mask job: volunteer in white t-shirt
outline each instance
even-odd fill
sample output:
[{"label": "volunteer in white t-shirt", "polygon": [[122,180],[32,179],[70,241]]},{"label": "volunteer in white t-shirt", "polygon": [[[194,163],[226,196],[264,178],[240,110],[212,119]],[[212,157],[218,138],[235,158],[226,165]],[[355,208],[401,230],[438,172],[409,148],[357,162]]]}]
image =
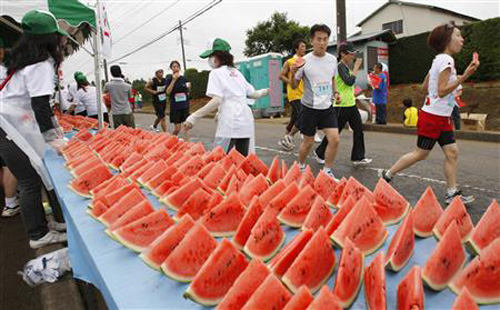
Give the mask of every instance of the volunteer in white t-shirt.
[{"label": "volunteer in white t-shirt", "polygon": [[60,110],[64,113],[66,113],[70,107],[71,105],[68,98],[69,94],[67,88],[61,85],[59,90],[56,91],[55,96],[55,103],[59,105]]},{"label": "volunteer in white t-shirt", "polygon": [[[98,106],[96,92],[96,88],[89,83],[85,75],[82,74],[77,77],[77,81],[78,89],[76,93],[74,98],[74,102],[78,105],[85,107],[86,115],[87,116],[98,120]],[[105,122],[109,122],[109,119],[106,106],[101,101],[101,108],[103,115],[103,119]]]},{"label": "volunteer in white t-shirt", "polygon": [[445,200],[448,205],[455,197],[459,196],[465,204],[473,202],[474,196],[465,196],[457,187],[458,149],[454,135],[451,116],[455,103],[454,93],[458,87],[468,79],[479,67],[479,60],[473,59],[462,75],[457,77],[453,56],[461,51],[464,41],[460,31],[453,22],[434,28],[427,38],[428,45],[438,52],[433,61],[432,65],[424,82],[424,88],[428,90],[426,99],[418,118],[417,129],[418,136],[417,147],[414,151],[403,156],[388,170],[380,170],[379,175],[387,181],[391,180],[393,175],[426,158],[437,142],[441,147],[445,156],[444,166],[447,189]]},{"label": "volunteer in white t-shirt", "polygon": [[209,64],[213,70],[210,72],[207,87],[206,95],[212,98],[205,106],[189,116],[183,126],[185,130],[189,130],[194,126],[197,119],[204,116],[218,108],[218,117],[217,128],[215,136],[215,144],[222,146],[228,153],[231,148],[236,148],[239,152],[245,156],[254,151],[254,120],[252,112],[248,104],[248,98],[257,99],[268,95],[269,89],[264,89],[256,91],[245,79],[241,73],[234,66],[234,57],[229,52],[231,48],[227,42],[219,38],[213,41],[212,48],[206,51],[199,56],[202,58],[208,58]]},{"label": "volunteer in white t-shirt", "polygon": [[71,104],[69,109],[68,110],[70,114],[74,115],[87,116],[85,107],[81,104],[79,104],[75,101],[75,97],[78,90],[78,86],[77,79],[80,76],[85,74],[79,71],[75,71],[74,76],[75,82],[70,83],[68,86],[68,100],[69,100]]},{"label": "volunteer in white t-shirt", "polygon": [[54,76],[63,59],[63,52],[61,47],[66,33],[59,29],[57,22],[53,15],[48,12],[33,10],[24,15],[21,22],[23,34],[14,47],[11,53],[11,60],[8,70],[11,74],[6,80],[0,94],[0,156],[18,180],[18,186],[20,193],[20,203],[31,248],[39,248],[49,244],[67,241],[66,234],[55,230],[65,230],[65,225],[53,222],[47,224],[41,198],[42,181],[48,190],[52,191],[53,187],[44,164],[43,159],[47,144],[58,151],[65,145],[61,130],[52,113],[49,102],[54,90]]}]

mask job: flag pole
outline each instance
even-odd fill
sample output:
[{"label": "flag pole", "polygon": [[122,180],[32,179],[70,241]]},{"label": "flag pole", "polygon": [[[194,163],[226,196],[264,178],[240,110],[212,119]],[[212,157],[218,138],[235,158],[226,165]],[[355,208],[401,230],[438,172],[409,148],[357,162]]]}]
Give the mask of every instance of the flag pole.
[{"label": "flag pole", "polygon": [[100,75],[101,71],[101,58],[100,60],[101,52],[101,37],[100,39],[101,33],[101,5],[99,0],[97,0],[96,3],[97,12],[96,13],[96,33],[93,38],[94,44],[93,43],[94,51],[94,68],[96,91],[97,100],[98,122],[98,128],[101,129],[103,128],[103,119],[102,102],[101,79]]}]

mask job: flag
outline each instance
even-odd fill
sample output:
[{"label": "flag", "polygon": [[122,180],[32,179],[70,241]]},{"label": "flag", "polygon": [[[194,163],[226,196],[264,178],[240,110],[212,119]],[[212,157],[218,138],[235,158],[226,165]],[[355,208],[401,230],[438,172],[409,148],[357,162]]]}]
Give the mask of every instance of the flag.
[{"label": "flag", "polygon": [[100,35],[101,39],[102,55],[103,59],[109,60],[111,58],[112,54],[112,39],[110,26],[108,16],[104,4],[100,4],[100,19],[101,33]]}]

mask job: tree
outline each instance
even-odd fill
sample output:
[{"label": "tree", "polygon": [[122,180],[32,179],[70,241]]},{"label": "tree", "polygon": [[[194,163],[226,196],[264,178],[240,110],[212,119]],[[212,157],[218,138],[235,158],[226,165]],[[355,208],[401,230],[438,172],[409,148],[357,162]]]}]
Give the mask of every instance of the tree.
[{"label": "tree", "polygon": [[132,81],[132,88],[137,90],[142,96],[143,98],[143,102],[146,103],[150,102],[152,99],[152,98],[151,94],[150,94],[144,90],[144,88],[147,82],[142,77],[141,79],[137,79]]},{"label": "tree", "polygon": [[301,26],[297,21],[288,20],[286,13],[274,12],[268,20],[260,22],[253,28],[246,31],[247,37],[245,44],[246,46],[243,53],[248,57],[265,53],[274,52],[285,54],[294,54],[293,43],[296,39],[305,39],[309,37],[310,26]]}]

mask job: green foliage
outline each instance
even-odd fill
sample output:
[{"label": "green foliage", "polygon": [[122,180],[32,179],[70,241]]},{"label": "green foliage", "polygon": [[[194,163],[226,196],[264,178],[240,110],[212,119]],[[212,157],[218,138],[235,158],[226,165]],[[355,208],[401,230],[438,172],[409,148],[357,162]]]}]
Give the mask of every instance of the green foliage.
[{"label": "green foliage", "polygon": [[247,37],[245,44],[246,46],[243,52],[245,56],[249,57],[271,52],[286,54],[293,54],[293,42],[297,39],[308,39],[310,30],[309,26],[301,26],[297,21],[288,20],[286,13],[274,12],[272,16],[267,20],[260,22],[253,28],[246,31]]},{"label": "green foliage", "polygon": [[184,75],[189,82],[191,82],[191,98],[196,99],[205,97],[206,89],[208,81],[209,71],[205,71],[198,72],[197,69],[190,68],[185,71]]},{"label": "green foliage", "polygon": [[142,96],[143,100],[143,103],[150,103],[152,102],[152,98],[151,94],[150,94],[144,90],[145,86],[147,83],[147,81],[142,78],[138,80],[133,80],[132,84],[132,88],[137,90]]},{"label": "green foliage", "polygon": [[[468,24],[461,27],[462,36],[464,37],[464,45],[461,52],[454,57],[456,61],[456,68],[459,73],[463,72],[470,62],[472,57],[472,53],[476,51],[479,52],[481,65],[479,69],[470,79],[474,81],[483,81],[500,79],[500,17],[483,21]],[[427,46],[426,39],[429,32],[420,34],[400,39],[395,43],[389,46],[389,67],[391,84],[414,83],[421,83],[425,77],[432,63],[435,53],[432,49]]]}]

